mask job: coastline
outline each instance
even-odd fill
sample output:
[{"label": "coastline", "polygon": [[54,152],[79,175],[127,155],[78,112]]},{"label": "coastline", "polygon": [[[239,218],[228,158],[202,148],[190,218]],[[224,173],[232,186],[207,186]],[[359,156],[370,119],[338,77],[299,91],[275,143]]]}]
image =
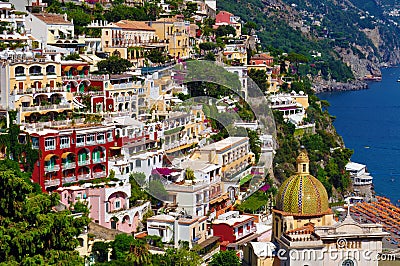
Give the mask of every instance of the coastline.
[{"label": "coastline", "polygon": [[361,90],[368,89],[368,83],[364,81],[359,80],[355,80],[347,83],[332,81],[321,81],[314,83],[313,84],[313,90],[314,90],[316,94],[324,92],[331,92],[348,91]]}]

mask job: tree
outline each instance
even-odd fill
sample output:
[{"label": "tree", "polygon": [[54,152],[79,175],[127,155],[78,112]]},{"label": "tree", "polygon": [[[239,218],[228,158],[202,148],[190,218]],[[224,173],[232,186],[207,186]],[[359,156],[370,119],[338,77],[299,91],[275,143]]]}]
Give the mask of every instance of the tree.
[{"label": "tree", "polygon": [[241,264],[239,259],[234,250],[229,250],[227,251],[222,251],[213,255],[211,260],[209,264],[207,265],[212,266],[240,266]]},{"label": "tree", "polygon": [[195,178],[194,171],[192,169],[188,168],[187,168],[185,172],[185,179],[188,180],[194,180]]},{"label": "tree", "polygon": [[267,75],[265,70],[251,68],[248,72],[248,76],[254,81],[263,92],[267,91],[268,88]]},{"label": "tree", "polygon": [[153,265],[164,266],[196,266],[201,265],[202,260],[200,256],[195,252],[189,250],[185,248],[180,248],[178,249],[168,249],[165,254],[157,254],[152,256],[152,261]]},{"label": "tree", "polygon": [[217,48],[217,45],[215,43],[211,42],[203,42],[205,43],[200,43],[199,46],[200,49],[205,51],[209,51]]},{"label": "tree", "polygon": [[127,71],[131,66],[132,68],[132,64],[129,60],[121,58],[117,56],[112,56],[104,60],[103,60],[97,63],[97,66],[100,71],[105,71],[112,74],[120,74]]},{"label": "tree", "polygon": [[56,192],[50,195],[39,192],[35,192],[32,183],[24,178],[24,174],[17,169],[9,168],[7,160],[0,162],[0,261],[8,265],[35,265],[40,264],[48,265],[52,264],[67,265],[79,265],[83,264],[83,260],[75,250],[78,244],[77,237],[89,223],[89,218],[85,216],[74,218],[69,210],[58,212],[54,212],[53,207],[59,203],[59,196]]},{"label": "tree", "polygon": [[216,57],[215,57],[214,53],[210,52],[208,52],[204,58],[205,60],[212,61],[216,61]]},{"label": "tree", "polygon": [[92,246],[92,253],[94,253],[96,257],[98,262],[104,262],[108,261],[109,243],[98,241],[99,242],[94,242]]},{"label": "tree", "polygon": [[235,28],[230,25],[222,25],[218,27],[215,33],[217,37],[229,36],[230,35],[236,36],[236,32]]},{"label": "tree", "polygon": [[167,60],[168,59],[166,55],[161,51],[156,49],[152,49],[151,51],[146,54],[146,58],[150,60],[153,63],[159,64],[158,63],[164,64]]}]

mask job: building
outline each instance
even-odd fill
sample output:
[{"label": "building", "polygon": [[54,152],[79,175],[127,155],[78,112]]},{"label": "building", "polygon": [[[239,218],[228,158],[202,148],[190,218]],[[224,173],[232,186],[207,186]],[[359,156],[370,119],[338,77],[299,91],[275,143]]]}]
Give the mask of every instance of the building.
[{"label": "building", "polygon": [[273,243],[269,242],[250,242],[244,247],[243,252],[243,259],[242,261],[243,265],[252,266],[271,266],[276,265],[276,266],[280,265],[279,259],[276,259],[275,253],[276,247]]},{"label": "building", "polygon": [[247,64],[247,50],[245,45],[243,44],[227,44],[225,47],[223,52],[224,58],[228,64],[237,65],[243,65]]},{"label": "building", "polygon": [[51,61],[44,57],[36,58],[34,53],[30,51],[14,51],[6,50],[0,53],[0,58],[4,58],[3,66],[0,71],[0,82],[1,86],[0,93],[1,97],[0,104],[5,108],[12,110],[18,110],[17,119],[18,123],[28,122],[37,122],[43,117],[47,116],[54,119],[58,117],[66,117],[73,109],[73,95],[66,88],[62,86],[61,65],[59,62]]},{"label": "building", "polygon": [[[344,221],[336,222],[328,203],[328,195],[321,182],[309,174],[309,160],[306,152],[302,151],[297,159],[297,173],[283,182],[278,191],[276,201],[276,206],[273,212],[273,231],[272,240],[277,246],[281,254],[285,254],[284,259],[284,265],[378,265],[378,261],[370,260],[361,254],[365,249],[370,252],[372,258],[376,258],[378,254],[382,252],[382,239],[389,234],[382,231],[382,224],[359,224],[352,219],[349,212]],[[292,252],[297,252],[298,256],[288,256]],[[337,254],[333,258],[332,254]]]},{"label": "building", "polygon": [[207,226],[207,216],[198,216],[178,215],[178,217],[176,213],[173,213],[175,216],[164,214],[154,216],[147,219],[147,229],[148,235],[155,235],[160,237],[164,243],[173,243],[176,249],[178,248],[181,242],[188,242],[190,249],[196,244],[200,244],[205,241],[210,237],[209,232]]},{"label": "building", "polygon": [[41,13],[30,13],[26,18],[26,25],[27,29],[31,31],[32,36],[38,40],[42,43],[42,49],[44,49],[47,45],[51,45],[68,49],[71,52],[75,52],[84,46],[84,41],[83,36],[76,38],[75,37],[74,25],[73,20],[69,21],[67,15],[68,14],[59,15],[61,14]]},{"label": "building", "polygon": [[210,163],[219,165],[221,166],[222,180],[224,184],[224,188],[223,193],[228,192],[230,200],[234,201],[239,192],[240,180],[251,174],[251,167],[254,163],[254,155],[250,150],[249,141],[248,137],[229,137],[222,140],[205,146],[198,149],[193,152],[191,159],[195,160],[206,161]]},{"label": "building", "polygon": [[272,66],[274,62],[274,57],[270,56],[271,55],[264,53],[260,53],[262,54],[258,54],[251,56],[249,63],[249,66],[257,66],[261,65]]},{"label": "building", "polygon": [[34,168],[32,175],[32,179],[42,187],[43,191],[52,191],[65,184],[81,181],[107,177],[109,173],[108,166],[108,158],[110,153],[110,149],[115,146],[115,127],[112,125],[106,125],[99,123],[93,123],[74,120],[65,121],[38,123],[30,125],[25,125],[25,130],[29,135],[32,142],[32,147],[41,151],[39,157],[38,161]]},{"label": "building", "polygon": [[118,56],[122,58],[130,60],[134,65],[136,67],[143,67],[145,64],[145,54],[153,49],[158,49],[164,52],[165,45],[159,42],[156,34],[156,30],[150,26],[148,22],[138,21],[123,20],[118,22],[113,22],[101,27],[102,31],[101,40],[101,46],[104,52],[108,53],[109,55]]},{"label": "building", "polygon": [[217,14],[216,15],[216,22],[215,24],[217,27],[223,25],[228,25],[232,26],[235,30],[236,32],[236,36],[232,36],[237,38],[241,36],[241,23],[239,22],[240,18],[236,16],[233,15],[233,14],[226,11],[221,11]]},{"label": "building", "polygon": [[149,22],[157,35],[158,39],[167,45],[168,54],[172,57],[178,59],[180,58],[185,59],[189,58],[191,54],[190,39],[190,22],[186,21],[185,22],[182,18],[175,17],[171,18],[162,18],[155,21]]},{"label": "building", "polygon": [[89,217],[96,223],[104,227],[117,230],[128,233],[136,232],[138,229],[139,223],[142,219],[144,214],[150,210],[150,201],[137,206],[130,206],[129,198],[131,197],[131,186],[129,182],[110,182],[96,185],[88,184],[87,185],[63,187],[58,188],[57,191],[60,195],[62,203],[68,207],[69,207],[78,202],[86,202],[90,211]]},{"label": "building", "polygon": [[229,212],[219,215],[219,217],[212,222],[213,235],[220,238],[220,244],[221,250],[233,249],[234,250],[241,249],[244,245],[258,237],[256,233],[255,219],[253,216],[247,215],[240,215],[238,211],[229,211]]},{"label": "building", "polygon": [[357,186],[366,185],[372,185],[373,177],[367,172],[366,165],[361,164],[353,162],[349,162],[346,166],[345,168],[348,173],[349,171],[353,184],[353,185]]}]

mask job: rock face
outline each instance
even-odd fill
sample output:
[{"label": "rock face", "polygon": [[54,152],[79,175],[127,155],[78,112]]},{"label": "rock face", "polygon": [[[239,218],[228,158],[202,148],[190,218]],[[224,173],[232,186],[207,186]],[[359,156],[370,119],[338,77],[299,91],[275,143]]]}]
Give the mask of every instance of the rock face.
[{"label": "rock face", "polygon": [[328,92],[339,91],[360,90],[364,89],[368,89],[368,85],[366,82],[358,80],[351,81],[347,83],[345,83],[333,81],[320,80],[320,81],[314,83],[313,86],[315,93]]}]

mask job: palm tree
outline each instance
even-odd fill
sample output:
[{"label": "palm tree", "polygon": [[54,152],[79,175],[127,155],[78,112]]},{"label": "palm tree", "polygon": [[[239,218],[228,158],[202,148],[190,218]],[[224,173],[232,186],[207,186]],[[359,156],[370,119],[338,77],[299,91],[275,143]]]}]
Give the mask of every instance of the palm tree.
[{"label": "palm tree", "polygon": [[130,251],[126,258],[126,261],[133,263],[133,265],[138,266],[147,265],[151,264],[150,252],[148,250],[147,243],[143,241],[134,239],[136,240],[130,244]]}]

